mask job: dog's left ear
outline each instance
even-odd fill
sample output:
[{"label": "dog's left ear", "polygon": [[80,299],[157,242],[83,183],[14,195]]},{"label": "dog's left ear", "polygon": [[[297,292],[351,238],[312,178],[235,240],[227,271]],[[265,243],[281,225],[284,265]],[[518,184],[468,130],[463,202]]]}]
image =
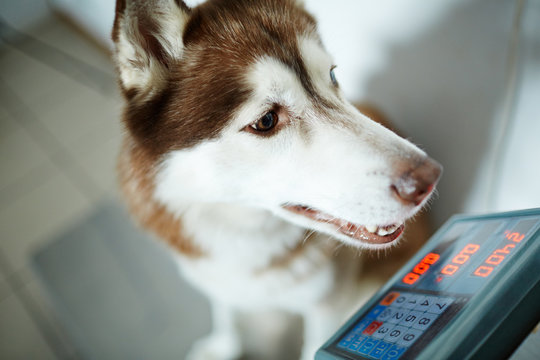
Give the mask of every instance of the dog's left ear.
[{"label": "dog's left ear", "polygon": [[181,0],[117,0],[116,13],[112,35],[115,46],[114,56],[119,74],[121,87],[127,97],[146,99],[160,90],[167,79],[167,69],[172,62],[181,58],[183,51],[183,33],[191,12],[190,8]]}]

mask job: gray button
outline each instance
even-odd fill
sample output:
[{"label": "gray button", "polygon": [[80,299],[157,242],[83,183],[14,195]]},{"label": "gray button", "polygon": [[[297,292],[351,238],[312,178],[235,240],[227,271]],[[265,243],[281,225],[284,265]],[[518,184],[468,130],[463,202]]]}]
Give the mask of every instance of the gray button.
[{"label": "gray button", "polygon": [[393,311],[392,315],[388,318],[387,322],[395,324],[401,323],[406,316],[409,312],[409,310],[405,309],[398,309]]},{"label": "gray button", "polygon": [[414,310],[421,311],[427,311],[434,303],[436,299],[437,301],[437,297],[431,296],[422,296],[422,297],[414,308]]},{"label": "gray button", "polygon": [[397,326],[390,331],[389,331],[387,335],[385,336],[383,340],[387,342],[394,343],[398,341],[403,335],[403,334],[409,330],[408,328],[401,326]]},{"label": "gray button", "polygon": [[439,298],[434,301],[434,302],[429,308],[427,311],[428,312],[436,314],[441,314],[453,303],[454,299],[452,298]]},{"label": "gray button", "polygon": [[371,335],[374,338],[378,339],[382,339],[386,337],[395,327],[395,325],[390,323],[386,323],[379,327],[380,328]]},{"label": "gray button", "polygon": [[410,295],[402,305],[402,308],[408,309],[412,310],[413,309],[418,305],[420,300],[424,298],[424,296],[422,295]]},{"label": "gray button", "polygon": [[423,315],[419,317],[413,325],[412,327],[415,329],[422,330],[422,331],[426,329],[437,319],[439,315],[435,314],[425,313]]},{"label": "gray button", "polygon": [[409,330],[405,331],[403,335],[398,339],[397,344],[398,345],[406,346],[410,346],[421,336],[423,332],[418,330],[412,329],[407,329]]},{"label": "gray button", "polygon": [[392,304],[393,307],[401,307],[406,303],[409,298],[413,296],[413,294],[407,293],[401,293],[394,301]]},{"label": "gray button", "polygon": [[423,312],[415,311],[411,311],[405,316],[399,324],[403,326],[412,327],[415,322],[421,317],[425,314]]}]

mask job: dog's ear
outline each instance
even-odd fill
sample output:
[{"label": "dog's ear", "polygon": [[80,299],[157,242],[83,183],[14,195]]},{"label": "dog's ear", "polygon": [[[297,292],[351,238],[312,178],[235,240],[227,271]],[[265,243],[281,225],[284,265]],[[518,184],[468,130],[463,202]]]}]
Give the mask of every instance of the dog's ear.
[{"label": "dog's ear", "polygon": [[114,56],[119,75],[121,87],[126,97],[131,98],[136,97],[144,99],[159,91],[167,79],[167,70],[171,63],[181,58],[183,50],[183,33],[191,11],[182,0],[117,0],[115,20],[112,33],[112,37],[115,44]]}]

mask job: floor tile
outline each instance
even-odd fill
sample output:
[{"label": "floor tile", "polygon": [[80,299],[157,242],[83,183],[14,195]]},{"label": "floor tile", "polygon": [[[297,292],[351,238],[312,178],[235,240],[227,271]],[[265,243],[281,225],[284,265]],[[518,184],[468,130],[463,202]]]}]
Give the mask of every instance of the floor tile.
[{"label": "floor tile", "polygon": [[81,167],[91,179],[100,189],[105,194],[118,194],[117,177],[116,169],[117,163],[117,159],[121,144],[120,137],[110,139],[104,143],[89,149],[78,148],[73,150],[73,156]]},{"label": "floor tile", "polygon": [[59,71],[55,70],[43,63],[9,46],[7,51],[3,52],[0,56],[0,79],[6,83],[13,92],[30,104],[44,108],[52,106],[56,104],[62,103],[66,95],[70,95],[64,89],[75,80]]},{"label": "floor tile", "polygon": [[2,138],[8,137],[16,130],[20,128],[20,127],[11,117],[3,107],[0,103],[0,142],[4,139]]},{"label": "floor tile", "polygon": [[4,136],[0,137],[0,166],[2,170],[0,173],[0,191],[7,186],[16,182],[34,169],[42,168],[44,173],[51,166],[51,162],[43,150],[23,128],[17,128],[11,132],[10,136]]},{"label": "floor tile", "polygon": [[0,302],[0,358],[5,359],[35,359],[52,360],[57,358],[52,351],[29,315],[16,297],[12,295]]},{"label": "floor tile", "polygon": [[63,228],[75,221],[91,208],[92,204],[68,179],[64,174],[58,171],[43,183],[18,199],[8,207],[0,209],[0,238],[1,236],[0,248],[8,258],[10,267],[15,271],[25,267],[29,256],[37,248],[44,245],[51,237]]},{"label": "floor tile", "polygon": [[0,303],[11,294],[11,289],[6,279],[3,274],[0,273]]},{"label": "floor tile", "polygon": [[49,131],[57,138],[60,143],[68,148],[82,148],[86,150],[96,147],[113,137],[117,137],[120,132],[119,122],[120,116],[120,104],[114,100],[108,99],[88,89],[82,88],[73,83],[71,90],[67,90],[70,94],[61,102],[47,109],[42,109],[38,118]]}]

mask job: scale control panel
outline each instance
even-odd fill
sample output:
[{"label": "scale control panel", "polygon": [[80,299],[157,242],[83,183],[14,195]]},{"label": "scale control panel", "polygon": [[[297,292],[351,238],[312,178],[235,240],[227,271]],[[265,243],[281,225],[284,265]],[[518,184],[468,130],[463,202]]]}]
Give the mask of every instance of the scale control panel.
[{"label": "scale control panel", "polygon": [[492,358],[509,355],[540,319],[540,230],[540,209],[478,216],[456,216],[447,222],[406,266],[402,269],[320,349],[316,356],[316,360],[339,359],[362,359],[377,360],[485,357]]}]

